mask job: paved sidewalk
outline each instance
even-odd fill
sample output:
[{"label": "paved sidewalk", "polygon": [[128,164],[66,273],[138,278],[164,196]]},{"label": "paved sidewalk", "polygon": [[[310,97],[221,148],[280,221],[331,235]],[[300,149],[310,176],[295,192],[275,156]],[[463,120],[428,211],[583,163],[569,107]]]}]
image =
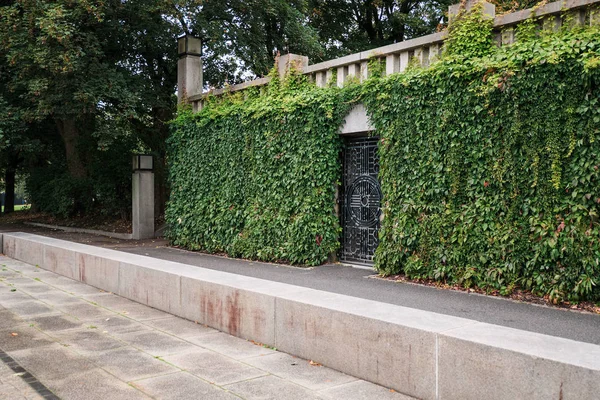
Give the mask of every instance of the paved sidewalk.
[{"label": "paved sidewalk", "polygon": [[62,399],[221,399],[409,399],[407,397],[379,386],[257,344],[233,337],[204,326],[185,320],[24,263],[0,255],[0,399],[30,399],[55,398],[50,392]]}]

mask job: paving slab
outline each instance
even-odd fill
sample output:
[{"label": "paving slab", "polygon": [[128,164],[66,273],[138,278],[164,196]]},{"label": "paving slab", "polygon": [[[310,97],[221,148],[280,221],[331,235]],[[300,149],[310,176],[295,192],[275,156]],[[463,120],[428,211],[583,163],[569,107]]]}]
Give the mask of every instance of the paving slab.
[{"label": "paving slab", "polygon": [[4,279],[4,283],[12,285],[18,289],[23,291],[27,293],[46,293],[53,290],[52,288],[45,284],[39,281],[34,278],[25,277],[19,273],[18,275]]},{"label": "paving slab", "polygon": [[37,266],[36,266],[17,260],[8,257],[0,254],[0,267],[4,268],[8,265],[5,263],[10,261],[11,269],[17,273],[32,272],[42,270]]},{"label": "paving slab", "polygon": [[0,280],[1,280],[12,277],[20,276],[20,273],[4,268],[0,268]]},{"label": "paving slab", "polygon": [[94,363],[118,378],[126,382],[143,379],[155,376],[167,374],[180,371],[180,369],[146,353],[130,347],[126,347],[113,350],[93,353],[89,357]]},{"label": "paving slab", "polygon": [[237,361],[213,351],[199,349],[201,350],[163,357],[165,361],[177,366],[207,381],[221,386],[232,383],[259,377],[267,375],[267,372]]},{"label": "paving slab", "polygon": [[82,328],[82,322],[68,315],[60,314],[56,313],[51,315],[41,316],[30,318],[27,319],[26,323],[32,325],[34,327],[43,331],[53,332],[58,331],[78,328]]},{"label": "paving slab", "polygon": [[140,321],[147,321],[157,319],[162,319],[172,316],[169,314],[164,312],[135,302],[113,294],[104,292],[105,293],[97,293],[83,296],[90,304],[100,306],[109,309],[126,317]]},{"label": "paving slab", "polygon": [[357,379],[351,376],[324,367],[317,363],[294,357],[284,353],[276,353],[274,354],[251,358],[243,360],[247,363],[277,376],[304,387],[317,391],[329,388],[343,384],[356,381]]},{"label": "paving slab", "polygon": [[35,375],[39,380],[48,385],[55,381],[65,379],[73,375],[77,375],[82,373],[96,369],[96,365],[85,357],[70,350],[69,348],[55,342],[51,342],[45,346],[24,348],[12,351],[8,350],[7,353],[16,360],[28,371]]},{"label": "paving slab", "polygon": [[375,384],[361,380],[356,381],[326,389],[319,392],[320,395],[326,398],[332,399],[357,400],[411,400],[412,398],[397,392],[393,390],[384,388]]},{"label": "paving slab", "polygon": [[106,333],[108,333],[117,338],[121,338],[122,335],[134,332],[147,331],[152,329],[152,327],[138,321],[116,314],[109,316],[105,316],[94,319],[91,319],[85,322],[91,325],[97,326],[99,331]]},{"label": "paving slab", "polygon": [[8,327],[15,327],[21,324],[25,324],[25,321],[13,313],[6,309],[2,306],[0,304],[0,320],[3,324],[2,327],[6,329]]},{"label": "paving slab", "polygon": [[135,306],[139,305],[139,304],[109,292],[106,292],[80,296],[84,299],[91,304],[96,305],[114,310],[118,312],[124,311],[128,307]]},{"label": "paving slab", "polygon": [[13,292],[11,286],[3,286],[0,282],[0,305],[6,307],[10,304],[15,303],[20,303],[32,300],[32,297],[27,294],[16,289]]},{"label": "paving slab", "polygon": [[42,302],[30,299],[22,301],[14,302],[8,302],[4,304],[5,308],[18,315],[21,317],[31,317],[38,316],[55,313],[56,311]]},{"label": "paving slab", "polygon": [[82,329],[55,332],[53,335],[59,343],[69,347],[73,350],[80,354],[90,355],[102,351],[109,350],[127,346],[127,343],[121,341],[101,331],[99,332],[96,326],[90,325]]},{"label": "paving slab", "polygon": [[147,321],[147,324],[152,326],[157,329],[166,333],[182,338],[195,338],[202,335],[220,332],[215,329],[174,316],[168,316],[170,317]]},{"label": "paving slab", "polygon": [[239,397],[186,372],[177,373],[133,382],[132,386],[155,398],[167,400],[196,400],[200,399],[223,400],[239,400]]},{"label": "paving slab", "polygon": [[134,347],[138,348],[156,357],[160,357],[181,352],[196,350],[196,346],[179,338],[157,331],[140,331],[121,335],[122,340],[128,343]]},{"label": "paving slab", "polygon": [[0,349],[9,352],[24,349],[31,349],[44,346],[53,343],[51,338],[32,327],[22,324],[11,326],[11,327],[0,329]]},{"label": "paving slab", "polygon": [[61,380],[54,380],[48,383],[48,387],[56,393],[60,398],[65,399],[106,400],[150,400],[150,397],[133,387],[98,368],[83,373],[70,375],[66,378]]},{"label": "paving slab", "polygon": [[242,360],[250,357],[263,356],[275,353],[275,351],[265,347],[258,345],[246,340],[231,336],[220,331],[219,333],[208,335],[203,335],[196,337],[189,337],[187,340],[195,344],[204,348],[209,349],[228,356],[237,360]]},{"label": "paving slab", "polygon": [[111,317],[116,314],[103,308],[84,302],[80,302],[75,304],[61,304],[56,306],[56,310],[57,309],[82,321],[87,321]]},{"label": "paving slab", "polygon": [[79,303],[80,301],[77,297],[68,293],[62,291],[54,290],[53,291],[44,293],[36,293],[35,296],[37,299],[51,306],[68,305]]},{"label": "paving slab", "polygon": [[225,386],[228,389],[238,394],[243,398],[249,400],[280,400],[284,398],[287,400],[316,400],[325,398],[316,393],[312,392],[305,388],[275,376],[268,376],[240,382]]}]

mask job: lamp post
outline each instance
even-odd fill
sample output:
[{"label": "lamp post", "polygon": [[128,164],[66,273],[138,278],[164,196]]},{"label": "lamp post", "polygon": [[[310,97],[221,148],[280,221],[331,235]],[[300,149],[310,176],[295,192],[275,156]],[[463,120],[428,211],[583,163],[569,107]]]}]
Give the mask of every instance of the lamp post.
[{"label": "lamp post", "polygon": [[178,37],[178,52],[179,56],[177,73],[178,83],[178,102],[180,103],[189,97],[202,94],[203,82],[203,68],[201,56],[202,48],[201,40],[188,34]]},{"label": "lamp post", "polygon": [[132,223],[133,239],[145,239],[154,237],[154,186],[153,155],[137,154],[133,156],[132,169],[133,169],[132,182]]}]

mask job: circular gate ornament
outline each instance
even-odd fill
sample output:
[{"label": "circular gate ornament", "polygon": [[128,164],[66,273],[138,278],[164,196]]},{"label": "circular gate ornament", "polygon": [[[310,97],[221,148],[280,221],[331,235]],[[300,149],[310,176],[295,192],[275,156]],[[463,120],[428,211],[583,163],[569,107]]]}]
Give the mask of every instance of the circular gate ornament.
[{"label": "circular gate ornament", "polygon": [[359,177],[352,182],[347,190],[347,200],[349,215],[352,222],[358,226],[369,227],[376,225],[379,220],[381,209],[380,207],[382,196],[378,181],[373,177],[364,175]]}]

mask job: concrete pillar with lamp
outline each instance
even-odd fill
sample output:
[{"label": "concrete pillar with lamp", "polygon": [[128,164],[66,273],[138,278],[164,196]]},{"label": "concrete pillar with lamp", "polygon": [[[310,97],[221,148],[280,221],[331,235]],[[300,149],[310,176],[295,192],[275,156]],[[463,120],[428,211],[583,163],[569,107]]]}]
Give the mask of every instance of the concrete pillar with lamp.
[{"label": "concrete pillar with lamp", "polygon": [[178,102],[180,103],[190,97],[201,94],[203,89],[203,68],[201,56],[202,44],[200,39],[187,34],[178,38],[178,51],[179,57],[177,70]]},{"label": "concrete pillar with lamp", "polygon": [[138,154],[133,156],[132,195],[132,239],[144,239],[153,238],[155,233],[154,226],[154,186],[153,155]]}]

